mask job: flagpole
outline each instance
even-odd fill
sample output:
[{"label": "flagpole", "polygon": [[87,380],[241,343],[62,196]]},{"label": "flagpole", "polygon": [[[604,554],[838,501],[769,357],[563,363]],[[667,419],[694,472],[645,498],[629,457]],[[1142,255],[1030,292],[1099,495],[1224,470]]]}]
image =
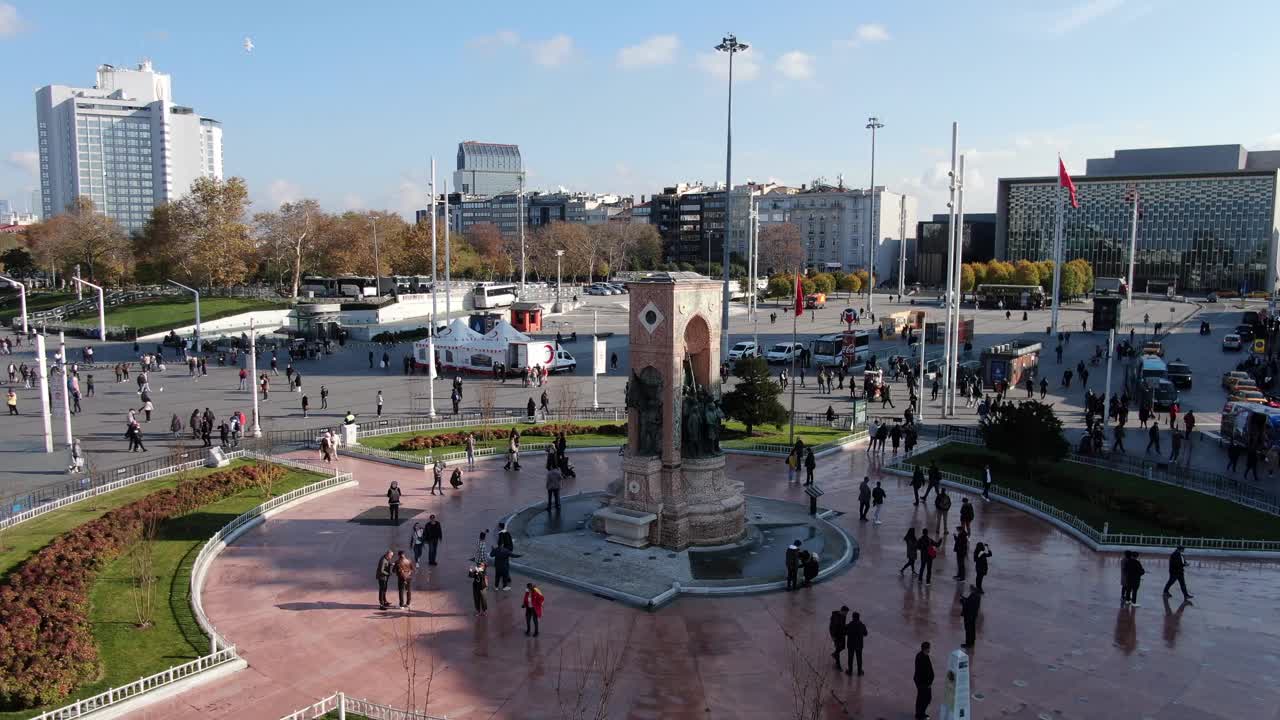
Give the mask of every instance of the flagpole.
[{"label": "flagpole", "polygon": [[1055,193],[1056,216],[1053,251],[1053,261],[1054,265],[1052,303],[1051,330],[1051,339],[1056,341],[1058,333],[1059,319],[1061,268],[1061,252],[1064,212],[1062,198],[1062,186],[1060,181]]},{"label": "flagpole", "polygon": [[[958,155],[957,147],[958,133],[958,123],[952,122],[952,160],[951,164],[948,209],[948,241],[944,303],[946,310],[943,332],[944,350],[943,363],[938,372],[942,379],[945,392],[949,392],[950,384],[948,359],[952,351],[951,344],[952,300],[954,273],[952,264],[955,260],[955,246],[956,218],[955,212],[956,174]],[[946,395],[944,393],[939,418],[945,417],[947,413]]]},{"label": "flagpole", "polygon": [[1127,309],[1132,310],[1133,305],[1134,277],[1136,254],[1137,227],[1139,218],[1139,197],[1136,182],[1133,186],[1132,200],[1133,204],[1131,222],[1131,231],[1129,257],[1127,303]]},{"label": "flagpole", "polygon": [[954,273],[955,303],[954,326],[951,346],[953,351],[947,361],[949,365],[948,375],[952,380],[945,400],[949,406],[949,415],[954,417],[956,397],[958,390],[958,360],[961,350],[960,337],[962,285],[963,234],[964,212],[963,208],[965,167],[965,156],[961,154],[959,160],[957,185],[957,199],[955,215],[955,254]]},{"label": "flagpole", "polygon": [[[796,304],[792,311],[793,321],[793,334],[791,348],[792,361],[791,366],[791,373],[788,379],[791,389],[789,437],[789,444],[794,444],[795,429],[795,416],[796,386],[795,377],[797,354],[795,350],[798,330],[797,324],[799,315],[797,311],[801,306],[801,278],[799,269],[797,269],[795,288]],[[797,461],[803,461],[800,457]]]}]

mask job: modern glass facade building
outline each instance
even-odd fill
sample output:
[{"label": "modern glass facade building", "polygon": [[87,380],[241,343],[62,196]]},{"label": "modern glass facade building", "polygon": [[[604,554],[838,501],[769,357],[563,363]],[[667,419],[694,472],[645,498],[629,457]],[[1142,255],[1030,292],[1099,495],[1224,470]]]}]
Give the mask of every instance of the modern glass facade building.
[{"label": "modern glass facade building", "polygon": [[[1224,171],[1089,175],[1075,178],[1080,208],[1065,206],[1063,261],[1082,258],[1092,263],[1096,277],[1127,277],[1133,208],[1128,199],[1135,191],[1139,202],[1135,279],[1135,290],[1143,292],[1149,283],[1171,283],[1180,291],[1275,291],[1280,218],[1277,214],[1277,171],[1273,169],[1246,169],[1242,159],[1240,169],[1228,168]],[[1051,259],[1052,255],[1058,184],[1056,177],[1000,179],[997,198],[996,256],[1010,261]],[[1157,151],[1121,151],[1151,154],[1162,152],[1168,157],[1178,157],[1176,149]]]}]

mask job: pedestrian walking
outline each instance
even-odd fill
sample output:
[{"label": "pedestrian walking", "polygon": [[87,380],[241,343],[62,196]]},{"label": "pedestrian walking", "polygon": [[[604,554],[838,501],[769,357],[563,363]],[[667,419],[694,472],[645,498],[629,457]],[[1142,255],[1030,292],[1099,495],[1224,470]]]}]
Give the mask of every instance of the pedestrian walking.
[{"label": "pedestrian walking", "polygon": [[18,406],[18,401],[16,393],[12,388],[9,388],[7,393],[6,402],[9,415],[19,415]]},{"label": "pedestrian walking", "polygon": [[830,656],[835,660],[836,670],[842,670],[841,655],[846,647],[846,631],[847,617],[849,609],[846,605],[837,610],[832,611],[829,622],[829,633],[834,649]]},{"label": "pedestrian walking", "polygon": [[1048,387],[1048,382],[1046,378],[1042,378],[1039,385],[1040,389],[1040,399],[1044,400],[1046,396]]},{"label": "pedestrian walking", "polygon": [[381,417],[383,410],[384,400],[382,391],[378,389],[376,397],[376,416]]},{"label": "pedestrian walking", "polygon": [[514,428],[508,440],[507,461],[503,468],[509,471],[513,469],[518,472],[521,468],[519,461],[520,445],[519,434]]},{"label": "pedestrian walking", "polygon": [[557,512],[561,509],[560,498],[560,493],[562,477],[562,472],[557,465],[548,469],[546,473],[546,481],[545,485],[547,493],[547,512],[551,512],[554,503],[554,508]]},{"label": "pedestrian walking", "polygon": [[786,590],[791,591],[796,589],[796,579],[799,568],[799,554],[801,550],[801,541],[797,539],[786,549],[785,558],[786,580]]},{"label": "pedestrian walking", "polygon": [[1175,427],[1171,427],[1171,449],[1170,462],[1176,461],[1180,454],[1182,443],[1182,435],[1180,430]]},{"label": "pedestrian walking", "polygon": [[1160,445],[1159,432],[1159,427],[1157,423],[1153,423],[1148,430],[1149,441],[1145,451],[1148,455],[1154,449],[1157,456],[1161,453]]},{"label": "pedestrian walking", "polygon": [[1229,445],[1227,449],[1228,461],[1227,470],[1233,473],[1237,470],[1237,466],[1241,451],[1241,447],[1233,441]]},{"label": "pedestrian walking", "polygon": [[871,503],[872,495],[869,477],[865,476],[859,487],[858,501],[859,505],[859,521],[867,521]]},{"label": "pedestrian walking", "polygon": [[930,538],[928,528],[922,528],[917,542],[921,565],[918,575],[918,582],[922,582],[927,585],[931,585],[931,578],[933,562],[937,555],[937,548],[941,545],[941,540],[936,541]]},{"label": "pedestrian walking", "polygon": [[814,474],[816,467],[816,458],[811,447],[806,450],[805,462],[806,478],[805,485],[814,485]]},{"label": "pedestrian walking", "polygon": [[793,447],[784,461],[788,469],[788,484],[796,482],[798,469],[800,460],[798,451]]},{"label": "pedestrian walking", "polygon": [[471,585],[473,601],[476,616],[483,616],[487,611],[487,602],[483,592],[487,586],[487,575],[485,563],[477,561],[475,565],[468,570],[468,575],[471,580]]},{"label": "pedestrian walking", "polygon": [[961,609],[961,614],[963,621],[965,636],[965,642],[961,647],[966,650],[972,651],[976,637],[976,624],[981,605],[981,594],[974,585],[970,585],[968,594],[960,597]]},{"label": "pedestrian walking", "polygon": [[988,559],[993,555],[989,548],[985,543],[979,542],[975,545],[974,556],[974,561],[976,580],[976,587],[979,594],[983,593],[983,579],[987,575],[989,568]]},{"label": "pedestrian walking", "polygon": [[993,482],[992,479],[991,467],[988,462],[984,467],[984,471],[982,481],[983,486],[982,491],[982,496],[985,501],[990,501],[990,488]]},{"label": "pedestrian walking", "polygon": [[957,567],[957,571],[953,579],[960,581],[966,580],[966,563],[969,551],[968,534],[963,528],[957,528],[953,536],[953,551],[956,557]]},{"label": "pedestrian walking", "polygon": [[959,513],[961,527],[966,534],[971,534],[971,524],[975,516],[975,512],[974,507],[967,497],[962,499],[962,504]]},{"label": "pedestrian walking", "polygon": [[437,458],[436,462],[432,465],[432,474],[433,482],[430,489],[430,494],[435,496],[438,489],[443,496],[443,476],[445,464],[441,458]]},{"label": "pedestrian walking", "polygon": [[532,636],[537,637],[539,633],[539,621],[542,616],[545,599],[544,595],[534,583],[527,583],[521,606],[525,611],[526,627],[525,634],[530,636],[530,630],[532,625]]},{"label": "pedestrian walking", "polygon": [[301,406],[303,413],[303,417],[305,418],[309,417],[309,396],[303,395],[301,399]]},{"label": "pedestrian walking", "polygon": [[386,596],[390,578],[394,571],[395,552],[389,548],[379,559],[376,569],[375,575],[378,585],[378,600],[380,609],[387,610],[390,606]]},{"label": "pedestrian walking", "polygon": [[941,491],[941,481],[942,479],[941,472],[935,461],[931,461],[928,473],[928,484],[921,500],[927,503],[928,496],[930,491],[935,491],[935,498],[937,493]]},{"label": "pedestrian walking", "polygon": [[1124,445],[1124,440],[1125,430],[1123,425],[1117,425],[1113,430],[1113,439],[1112,452],[1126,452]]},{"label": "pedestrian walking", "polygon": [[940,538],[948,531],[947,522],[947,517],[952,504],[950,496],[947,494],[945,488],[939,487],[938,492],[935,497],[935,509],[937,513],[937,533]]},{"label": "pedestrian walking", "polygon": [[1125,551],[1121,566],[1122,602],[1122,606],[1126,604],[1132,607],[1140,607],[1137,601],[1137,595],[1140,584],[1145,571],[1135,551]]},{"label": "pedestrian walking", "polygon": [[915,527],[911,527],[904,536],[903,540],[906,547],[907,560],[899,570],[899,574],[902,575],[903,571],[910,568],[914,577],[916,574],[915,564],[919,546],[918,540],[915,531]]},{"label": "pedestrian walking", "polygon": [[392,481],[386,495],[388,500],[390,520],[392,524],[398,525],[399,521],[399,511],[402,493],[397,481]]},{"label": "pedestrian walking", "polygon": [[845,674],[853,674],[854,665],[856,660],[857,676],[863,676],[863,657],[864,641],[868,634],[868,630],[862,621],[859,612],[853,612],[850,622],[845,626],[845,642],[849,655]]},{"label": "pedestrian walking", "polygon": [[1184,555],[1185,547],[1179,544],[1170,556],[1168,569],[1169,577],[1163,590],[1163,597],[1171,597],[1170,589],[1176,582],[1179,586],[1185,600],[1189,600],[1194,597],[1188,592],[1185,580],[1185,571],[1187,564]]},{"label": "pedestrian walking", "polygon": [[469,470],[474,469],[475,465],[475,454],[476,446],[474,433],[468,433],[465,443],[466,453],[466,462]]},{"label": "pedestrian walking", "polygon": [[877,481],[875,487],[872,491],[873,519],[873,524],[877,525],[881,524],[880,515],[884,502],[886,494],[879,481]]},{"label": "pedestrian walking", "polygon": [[404,551],[399,551],[395,563],[394,571],[397,579],[399,604],[398,608],[407,609],[411,606],[412,592],[412,581],[414,573],[414,564],[406,555]]},{"label": "pedestrian walking", "polygon": [[931,644],[926,641],[921,644],[921,648],[915,657],[913,679],[916,690],[915,711],[914,716],[915,720],[924,720],[929,717],[927,712],[932,699],[931,687],[934,680],[934,671],[930,655]]},{"label": "pedestrian walking", "polygon": [[442,539],[442,526],[435,514],[430,514],[422,530],[422,541],[426,545],[428,553],[428,565],[433,566],[437,565],[437,555],[438,547]]}]

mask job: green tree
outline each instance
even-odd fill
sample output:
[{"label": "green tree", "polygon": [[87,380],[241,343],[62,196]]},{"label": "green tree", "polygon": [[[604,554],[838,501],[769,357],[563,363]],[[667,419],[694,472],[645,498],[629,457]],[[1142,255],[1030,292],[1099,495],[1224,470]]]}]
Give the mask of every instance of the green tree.
[{"label": "green tree", "polygon": [[973,264],[962,264],[961,271],[961,288],[962,292],[972,292],[975,288],[975,274]]},{"label": "green tree", "polygon": [[1060,293],[1064,301],[1068,299],[1082,295],[1085,291],[1085,278],[1079,265],[1075,265],[1071,263],[1066,263],[1062,268],[1060,275]]},{"label": "green tree", "polygon": [[255,247],[244,219],[249,204],[247,187],[242,179],[233,176],[225,181],[202,177],[193,183],[189,193],[175,204],[171,211],[172,230],[177,242],[170,249],[180,279],[190,284],[218,287],[242,283],[249,274],[250,262],[255,257]]},{"label": "green tree", "polygon": [[1063,434],[1063,423],[1054,413],[1052,405],[1033,400],[1027,400],[1014,405],[1010,403],[1003,404],[991,422],[983,426],[982,434],[988,448],[1012,457],[1022,471],[1029,474],[1033,465],[1039,463],[1061,461],[1068,454],[1070,447]]},{"label": "green tree", "polygon": [[1039,285],[1039,274],[1038,269],[1029,261],[1024,259],[1017,261],[1014,267],[1013,284],[1020,285]]},{"label": "green tree", "polygon": [[858,280],[858,289],[855,291],[860,292],[869,289],[869,276],[867,270],[858,270],[853,274]]},{"label": "green tree", "polygon": [[[979,263],[970,263],[969,266],[973,275],[974,283],[974,289],[988,282],[988,269],[985,263],[977,262]],[[962,282],[963,280],[963,265],[962,267]]]},{"label": "green tree", "polygon": [[818,273],[811,278],[814,284],[815,291],[826,294],[832,293],[836,286],[835,278],[829,273]]},{"label": "green tree", "polygon": [[725,415],[743,423],[749,436],[756,425],[771,424],[778,428],[789,419],[788,413],[778,399],[782,389],[772,378],[767,363],[762,357],[740,358],[735,365],[734,373],[740,379],[734,388],[725,394],[722,399]]},{"label": "green tree", "polygon": [[25,248],[15,247],[7,250],[0,254],[0,261],[6,273],[12,276],[21,277],[29,274],[35,270],[34,262],[31,254]]},{"label": "green tree", "polygon": [[1094,288],[1094,278],[1093,269],[1089,263],[1082,258],[1077,258],[1067,263],[1063,268],[1074,266],[1081,279],[1081,294],[1088,292]]},{"label": "green tree", "polygon": [[844,274],[839,278],[838,285],[838,289],[843,292],[852,293],[858,293],[861,289],[861,279],[855,274]]},{"label": "green tree", "polygon": [[769,280],[765,294],[769,297],[784,297],[792,294],[794,285],[794,278],[792,275],[782,274],[773,276]]}]

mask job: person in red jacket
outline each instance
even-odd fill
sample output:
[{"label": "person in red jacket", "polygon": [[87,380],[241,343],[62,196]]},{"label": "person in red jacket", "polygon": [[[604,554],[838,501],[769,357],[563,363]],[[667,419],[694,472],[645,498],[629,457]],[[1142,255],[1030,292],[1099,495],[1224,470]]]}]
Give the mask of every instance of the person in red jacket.
[{"label": "person in red jacket", "polygon": [[526,629],[525,634],[530,636],[530,629],[532,626],[532,634],[535,638],[539,633],[539,620],[542,614],[545,597],[534,583],[527,583],[521,606],[525,609]]}]

